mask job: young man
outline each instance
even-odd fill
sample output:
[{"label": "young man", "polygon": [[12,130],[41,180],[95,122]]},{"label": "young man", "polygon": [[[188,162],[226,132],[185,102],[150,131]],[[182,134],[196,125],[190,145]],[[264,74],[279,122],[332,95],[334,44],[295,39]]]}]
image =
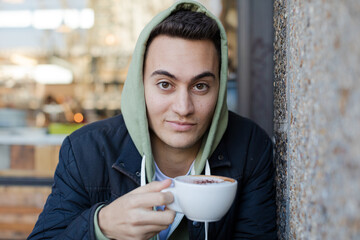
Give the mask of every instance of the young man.
[{"label": "young man", "polygon": [[231,177],[238,181],[238,191],[232,207],[222,219],[209,225],[209,239],[276,239],[276,217],[273,179],[272,146],[270,139],[260,128],[250,121],[227,111],[226,102],[227,58],[227,46],[226,35],[219,21],[200,4],[190,1],[177,3],[153,19],[143,31],[138,41],[122,96],[122,115],[89,125],[75,132],[65,139],[60,152],[60,160],[55,174],[52,192],[29,239],[57,238],[62,239],[150,239],[204,239],[204,223],[194,222],[168,209],[158,209],[174,200],[172,194],[160,191],[170,186],[172,177],[189,174],[211,174]]}]

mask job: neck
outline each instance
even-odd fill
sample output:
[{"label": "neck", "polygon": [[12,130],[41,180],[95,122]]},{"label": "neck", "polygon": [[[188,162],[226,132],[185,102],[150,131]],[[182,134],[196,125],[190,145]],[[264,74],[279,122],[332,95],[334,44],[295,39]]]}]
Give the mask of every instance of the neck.
[{"label": "neck", "polygon": [[191,165],[195,159],[199,150],[201,145],[201,141],[195,145],[189,148],[183,149],[174,148],[170,146],[153,139],[152,140],[152,150],[155,161],[162,173],[169,177],[173,178],[178,176],[185,175],[188,171]]}]

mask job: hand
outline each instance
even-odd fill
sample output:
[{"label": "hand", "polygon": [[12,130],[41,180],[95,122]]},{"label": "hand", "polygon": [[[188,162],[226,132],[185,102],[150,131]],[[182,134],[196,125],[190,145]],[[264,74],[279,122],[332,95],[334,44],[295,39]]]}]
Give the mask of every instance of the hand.
[{"label": "hand", "polygon": [[159,182],[153,182],[138,188],[122,196],[100,210],[98,216],[98,222],[101,230],[109,239],[148,239],[154,236],[162,230],[166,229],[173,221],[175,217],[175,212],[166,208],[164,211],[154,211],[152,207],[166,205],[173,202],[173,195],[168,192],[165,193],[159,192],[171,185],[171,179]]}]

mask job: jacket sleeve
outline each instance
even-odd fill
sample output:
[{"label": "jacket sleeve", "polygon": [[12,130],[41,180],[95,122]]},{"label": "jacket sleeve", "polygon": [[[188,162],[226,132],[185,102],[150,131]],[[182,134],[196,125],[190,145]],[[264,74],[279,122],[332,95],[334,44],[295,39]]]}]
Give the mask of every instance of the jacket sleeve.
[{"label": "jacket sleeve", "polygon": [[275,172],[273,161],[273,146],[271,140],[266,136],[262,134],[260,138],[255,138],[250,142],[242,187],[243,188],[240,192],[240,200],[237,217],[235,234],[234,238],[239,239],[267,239],[265,240],[277,239],[276,226],[276,213],[275,190],[274,180]]},{"label": "jacket sleeve", "polygon": [[110,239],[106,237],[101,230],[98,223],[98,214],[100,210],[103,206],[105,206],[105,203],[104,205],[100,205],[96,210],[95,212],[94,219],[94,223],[95,235],[97,240],[108,240]]},{"label": "jacket sleeve", "polygon": [[54,175],[54,183],[52,187],[52,191],[47,200],[43,210],[38,219],[33,231],[27,239],[95,239],[94,228],[94,212],[101,203],[91,206],[89,197],[81,178],[71,146],[70,140],[66,138],[61,148],[59,158],[59,162]]}]

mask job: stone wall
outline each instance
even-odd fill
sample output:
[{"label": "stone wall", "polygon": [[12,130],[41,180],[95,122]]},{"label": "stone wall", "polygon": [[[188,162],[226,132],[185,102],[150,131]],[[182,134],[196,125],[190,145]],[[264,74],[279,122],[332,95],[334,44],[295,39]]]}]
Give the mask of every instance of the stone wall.
[{"label": "stone wall", "polygon": [[277,166],[277,190],[279,239],[360,239],[360,92],[360,0],[274,0],[274,26],[275,34],[274,49],[275,71],[274,94],[274,128],[276,145],[275,158]]}]

